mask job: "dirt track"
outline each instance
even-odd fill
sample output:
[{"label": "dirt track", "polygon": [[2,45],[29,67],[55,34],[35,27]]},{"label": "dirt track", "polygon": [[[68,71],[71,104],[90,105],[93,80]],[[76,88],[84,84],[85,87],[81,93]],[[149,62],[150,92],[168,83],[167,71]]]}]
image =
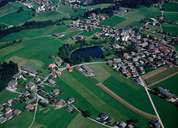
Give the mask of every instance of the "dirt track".
[{"label": "dirt track", "polygon": [[126,101],[122,98],[116,94],[111,90],[101,83],[97,84],[98,88],[99,87],[105,92],[111,96],[120,103],[135,113],[140,115],[149,120],[158,120],[157,116],[154,115],[143,111],[137,108]]}]

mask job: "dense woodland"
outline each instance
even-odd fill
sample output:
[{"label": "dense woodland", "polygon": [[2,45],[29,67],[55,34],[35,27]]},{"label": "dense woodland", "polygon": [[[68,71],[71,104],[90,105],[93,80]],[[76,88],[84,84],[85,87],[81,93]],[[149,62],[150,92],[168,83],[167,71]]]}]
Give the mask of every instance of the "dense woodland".
[{"label": "dense woodland", "polygon": [[6,62],[0,63],[0,91],[1,91],[6,88],[7,85],[10,80],[12,79],[13,75],[17,73],[18,72],[18,68],[17,64],[13,63],[15,62],[10,61],[9,63]]}]

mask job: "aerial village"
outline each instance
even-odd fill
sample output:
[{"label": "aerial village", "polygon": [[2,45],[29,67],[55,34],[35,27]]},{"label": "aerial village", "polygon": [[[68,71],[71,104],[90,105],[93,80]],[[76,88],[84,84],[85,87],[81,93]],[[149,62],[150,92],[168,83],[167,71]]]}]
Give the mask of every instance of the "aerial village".
[{"label": "aerial village", "polygon": [[[97,28],[101,29],[101,32],[98,32],[93,36],[104,39],[111,38],[115,40],[109,45],[108,49],[114,50],[117,54],[112,58],[105,60],[108,66],[112,67],[112,69],[118,72],[122,73],[122,75],[135,81],[139,85],[143,85],[141,76],[148,72],[150,70],[154,70],[159,68],[163,66],[173,67],[178,65],[178,57],[175,49],[170,45],[172,41],[166,38],[161,39],[154,38],[148,35],[143,35],[142,33],[145,29],[149,29],[149,25],[155,26],[159,26],[160,22],[164,22],[164,17],[152,18],[148,20],[145,20],[144,26],[138,29],[132,28],[123,29],[115,27],[111,27],[105,26],[100,24],[101,21],[107,19],[108,17],[102,14],[98,14],[92,13],[88,18],[84,20],[79,19],[71,23],[70,27],[74,29],[78,29],[84,31],[90,31]],[[66,112],[72,113],[76,111],[75,104],[78,100],[70,96],[66,99],[60,99],[59,96],[62,91],[56,87],[56,83],[55,79],[63,74],[63,70],[67,69],[68,72],[72,72],[73,68],[72,65],[65,62],[59,57],[54,57],[54,63],[48,65],[49,73],[46,77],[40,75],[33,67],[29,66],[20,66],[19,71],[8,84],[7,90],[13,93],[17,93],[18,95],[16,98],[8,100],[8,101],[0,105],[0,124],[4,123],[23,112],[15,107],[17,103],[23,104],[25,109],[28,111],[33,112],[36,110],[37,103],[43,107],[53,106],[56,109],[65,108]],[[94,119],[101,123],[109,126],[113,126],[113,128],[132,128],[136,127],[136,123],[134,120],[130,120],[112,123],[112,117],[108,117],[110,116],[104,112],[102,112]],[[160,87],[149,91],[153,94],[164,99],[173,104],[178,105],[178,97],[165,88]],[[37,13],[41,12],[55,9],[48,0],[39,1],[35,0],[35,1],[39,6],[36,10]],[[92,68],[84,64],[78,64],[76,69],[84,75],[88,77],[94,77],[95,73]],[[161,127],[158,121],[150,121],[150,128],[159,128]],[[27,1],[18,1],[29,8],[33,8],[33,4]],[[72,5],[81,2],[78,0],[69,0],[64,2]],[[21,81],[25,81],[25,88],[19,88],[19,84]],[[64,34],[57,33],[59,34],[53,34],[53,36],[60,38],[64,37]],[[45,90],[45,86],[53,87],[53,90]],[[76,40],[84,39],[80,35],[76,37]]]}]

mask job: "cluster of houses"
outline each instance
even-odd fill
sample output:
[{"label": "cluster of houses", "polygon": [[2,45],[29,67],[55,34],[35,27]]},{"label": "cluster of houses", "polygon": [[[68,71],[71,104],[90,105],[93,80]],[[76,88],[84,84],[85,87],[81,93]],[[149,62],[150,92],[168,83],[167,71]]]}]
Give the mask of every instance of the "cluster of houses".
[{"label": "cluster of houses", "polygon": [[86,65],[79,65],[77,68],[78,70],[86,76],[91,77],[95,76],[95,74],[94,70],[90,67]]},{"label": "cluster of houses", "polygon": [[77,9],[81,7],[81,0],[62,0],[61,3],[61,4],[65,5],[69,5],[69,6],[74,8]]},{"label": "cluster of houses", "polygon": [[96,119],[98,121],[101,123],[102,123],[109,126],[113,126],[113,128],[135,128],[136,124],[135,122],[131,120],[127,121],[123,122],[125,121],[116,122],[112,123],[112,120],[108,114],[104,113],[100,113]]},{"label": "cluster of houses", "polygon": [[52,4],[52,1],[48,0],[35,0],[31,1],[27,0],[19,0],[17,1],[28,8],[32,8],[36,10],[35,11],[38,13],[43,12],[56,10],[57,4],[56,6],[53,2]]},{"label": "cluster of houses", "polygon": [[106,19],[106,16],[99,14],[92,13],[88,18],[89,19],[83,20],[81,20],[79,19],[75,21],[74,20],[70,26],[72,28],[81,29],[79,30],[88,31],[93,30],[95,28],[100,28],[100,23],[101,21]]},{"label": "cluster of houses", "polygon": [[[121,121],[117,121],[113,123],[112,124],[113,120],[112,119],[108,114],[104,113],[100,113],[96,119],[96,121],[97,121],[104,124],[108,126],[112,126],[112,128],[134,128],[138,127],[136,126],[137,120],[131,120]],[[158,120],[151,120],[153,121],[149,121],[148,127],[151,128],[161,128],[161,126]]]},{"label": "cluster of houses", "polygon": [[177,107],[178,105],[178,96],[175,94],[171,92],[169,92],[171,91],[162,87],[157,87],[159,88],[156,88],[152,90],[150,90],[150,92],[164,99],[172,104],[176,105]]},{"label": "cluster of houses", "polygon": [[139,75],[141,74],[145,74],[147,69],[153,70],[165,65],[172,66],[174,66],[178,64],[176,51],[170,46],[166,44],[164,40],[160,40],[152,38],[148,36],[144,37],[140,33],[135,31],[132,29],[126,29],[128,30],[122,29],[112,28],[108,28],[104,27],[100,33],[97,33],[97,37],[98,36],[102,38],[112,38],[115,40],[112,44],[112,49],[116,51],[118,56],[112,59],[108,60],[108,64],[113,67],[114,70],[119,71],[125,76],[129,78],[133,78],[136,82],[140,84],[141,80],[140,82]]},{"label": "cluster of houses", "polygon": [[0,124],[2,124],[6,122],[14,117],[19,115],[21,112],[21,110],[13,108],[12,107],[15,103],[16,105],[16,100],[15,99],[11,99],[7,101],[7,103],[0,104]]}]

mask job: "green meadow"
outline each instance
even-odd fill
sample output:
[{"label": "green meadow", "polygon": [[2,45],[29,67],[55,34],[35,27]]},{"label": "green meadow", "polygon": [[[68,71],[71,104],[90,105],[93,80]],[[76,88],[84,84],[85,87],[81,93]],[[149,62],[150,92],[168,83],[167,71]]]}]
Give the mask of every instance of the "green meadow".
[{"label": "green meadow", "polygon": [[178,33],[178,25],[168,24],[163,24],[162,28],[163,26],[163,31],[166,32],[171,33],[176,36]]},{"label": "green meadow", "polygon": [[0,17],[0,22],[1,24],[12,25],[17,25],[25,23],[27,21],[32,18],[32,11],[30,9],[23,7],[23,10],[20,12],[18,12],[16,11]]},{"label": "green meadow", "polygon": [[178,114],[177,107],[176,107],[173,105],[164,100],[159,98],[160,97],[154,96],[152,94],[152,98],[155,105],[157,109],[161,119],[165,127],[166,128],[175,128],[178,126],[177,117],[178,119]]},{"label": "green meadow", "polygon": [[113,16],[105,20],[101,21],[101,24],[107,26],[109,26],[113,27],[117,25],[123,21],[124,21],[124,18],[117,16]]},{"label": "green meadow", "polygon": [[[99,112],[105,112],[112,116],[113,119],[118,120],[134,119],[138,119],[139,121],[138,126],[142,126],[145,127],[147,126],[147,121],[142,117],[134,113],[130,110],[126,108],[116,101],[110,96],[104,92],[99,88],[95,85],[98,83],[96,79],[86,77],[82,74],[75,70],[71,73],[67,73],[66,71],[62,77],[62,80],[66,82],[65,83],[76,91],[83,97]],[[148,106],[143,110],[148,109],[149,109],[149,103]],[[139,101],[138,97],[134,96],[138,99]],[[121,111],[116,111],[119,109]],[[119,76],[117,75],[117,77],[121,77]],[[146,101],[145,97],[144,100]],[[87,105],[82,105],[85,106]],[[91,107],[86,107],[89,108]],[[98,114],[93,114],[96,115]],[[125,93],[127,93],[126,91]],[[124,98],[125,100],[125,97]],[[150,110],[151,112],[151,109]]]},{"label": "green meadow", "polygon": [[163,81],[153,87],[156,87],[161,86],[161,87],[169,89],[171,92],[177,95],[178,95],[178,84],[177,86],[178,75],[175,75],[175,76]]},{"label": "green meadow", "polygon": [[178,12],[178,3],[176,2],[171,2],[163,4],[162,8],[166,11],[171,12]]}]

